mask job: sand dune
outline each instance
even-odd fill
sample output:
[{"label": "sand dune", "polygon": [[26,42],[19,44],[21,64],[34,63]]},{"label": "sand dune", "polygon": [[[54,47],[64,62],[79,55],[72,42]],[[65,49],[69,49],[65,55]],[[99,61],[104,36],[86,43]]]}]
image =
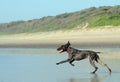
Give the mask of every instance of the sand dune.
[{"label": "sand dune", "polygon": [[103,28],[105,29],[93,29],[89,30],[87,29],[79,30],[63,31],[58,31],[38,33],[29,33],[31,34],[25,33],[21,34],[7,35],[1,35],[0,38],[0,45],[1,47],[14,46],[36,46],[40,47],[42,44],[42,46],[46,45],[47,46],[65,43],[65,42],[69,41],[74,45],[78,46],[79,45],[85,46],[100,45],[98,46],[103,45],[120,45],[120,28],[110,28],[112,29],[105,28],[107,29]]}]

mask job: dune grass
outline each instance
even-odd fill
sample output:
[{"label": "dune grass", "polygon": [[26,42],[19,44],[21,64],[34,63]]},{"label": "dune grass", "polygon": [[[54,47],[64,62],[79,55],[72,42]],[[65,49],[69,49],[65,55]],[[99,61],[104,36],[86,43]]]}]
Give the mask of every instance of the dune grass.
[{"label": "dune grass", "polygon": [[120,24],[120,15],[119,17],[117,16],[98,16],[100,17],[95,17],[94,19],[90,21],[90,23],[88,27],[93,27],[94,28],[98,26],[109,26],[107,25],[112,26],[119,26]]}]

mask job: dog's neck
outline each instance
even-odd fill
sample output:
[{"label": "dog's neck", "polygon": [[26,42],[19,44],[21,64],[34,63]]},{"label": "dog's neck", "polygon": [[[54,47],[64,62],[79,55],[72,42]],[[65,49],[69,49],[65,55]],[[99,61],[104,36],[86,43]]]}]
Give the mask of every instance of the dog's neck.
[{"label": "dog's neck", "polygon": [[82,51],[80,50],[78,50],[74,48],[70,47],[68,47],[66,52],[69,54],[73,54],[74,52],[79,53]]},{"label": "dog's neck", "polygon": [[72,47],[68,47],[67,49],[67,53],[71,53],[72,49]]}]

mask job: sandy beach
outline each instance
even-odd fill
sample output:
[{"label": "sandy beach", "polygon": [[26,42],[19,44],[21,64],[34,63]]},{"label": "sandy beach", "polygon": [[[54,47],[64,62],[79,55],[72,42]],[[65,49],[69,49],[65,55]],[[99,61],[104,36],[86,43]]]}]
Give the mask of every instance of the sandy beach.
[{"label": "sandy beach", "polygon": [[88,29],[90,30],[86,29],[78,30],[62,31],[63,30],[49,32],[45,32],[31,33],[26,33],[10,35],[1,35],[0,38],[0,47],[49,47],[54,46],[52,47],[56,46],[66,43],[68,41],[70,41],[73,46],[79,46],[77,47],[82,46],[119,46],[120,44],[120,28],[105,28],[103,29]]}]

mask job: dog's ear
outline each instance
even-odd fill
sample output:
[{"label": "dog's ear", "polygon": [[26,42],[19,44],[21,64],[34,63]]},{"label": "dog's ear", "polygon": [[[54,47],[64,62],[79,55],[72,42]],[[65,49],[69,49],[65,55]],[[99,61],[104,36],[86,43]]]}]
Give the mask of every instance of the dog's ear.
[{"label": "dog's ear", "polygon": [[69,41],[68,41],[67,45],[70,46],[71,45]]}]

